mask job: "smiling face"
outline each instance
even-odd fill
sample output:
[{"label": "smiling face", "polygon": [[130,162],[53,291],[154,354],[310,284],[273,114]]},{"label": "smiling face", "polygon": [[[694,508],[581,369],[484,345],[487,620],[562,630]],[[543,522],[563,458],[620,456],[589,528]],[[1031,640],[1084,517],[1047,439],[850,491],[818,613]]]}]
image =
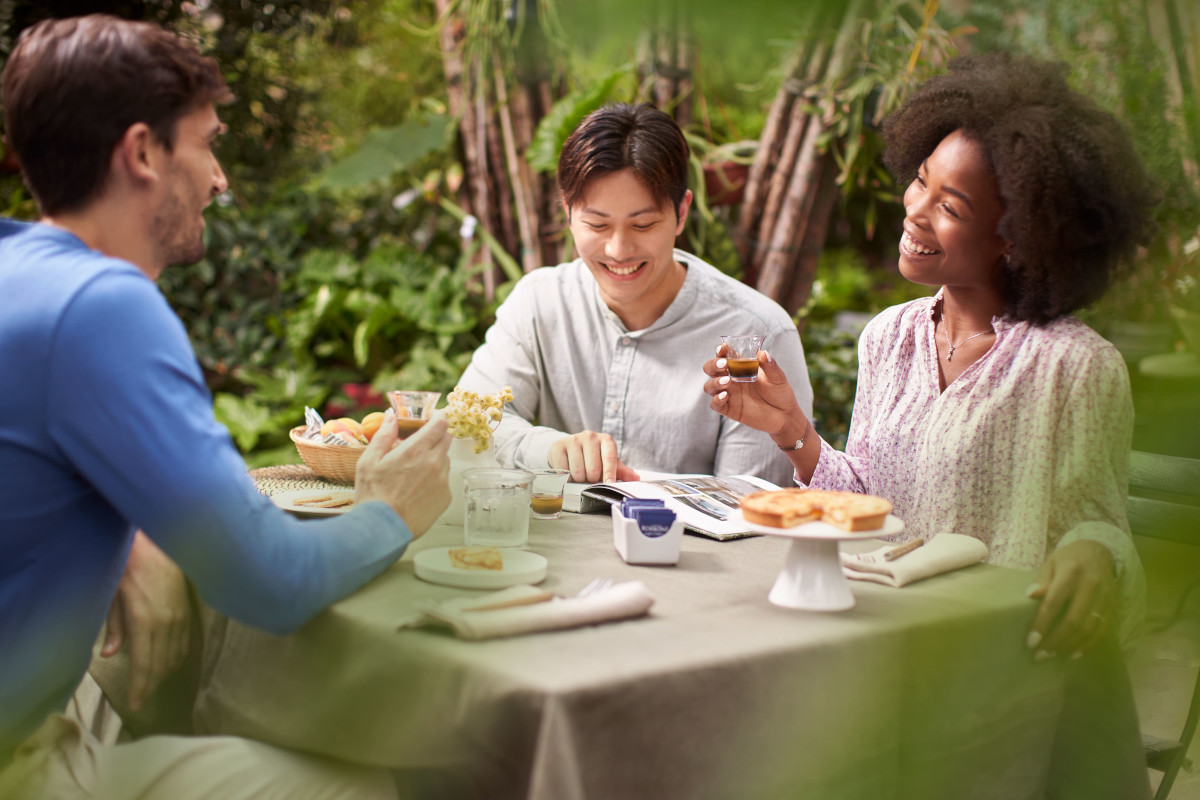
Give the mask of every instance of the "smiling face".
[{"label": "smiling face", "polygon": [[678,213],[667,205],[660,205],[632,169],[596,176],[588,181],[579,202],[567,209],[576,248],[597,282],[602,299],[630,330],[640,330],[649,326],[665,311],[683,284],[687,270],[673,259],[674,241],[684,227],[692,195],[687,191]]},{"label": "smiling face", "polygon": [[151,233],[155,243],[158,263],[163,265],[192,264],[203,258],[205,253],[203,212],[213,198],[229,186],[212,148],[222,128],[212,105],[208,104],[183,116],[177,121],[174,145],[167,157],[161,198],[152,221]]},{"label": "smiling face", "polygon": [[996,231],[1004,211],[997,184],[982,148],[957,130],[947,136],[921,165],[917,176],[904,193],[906,216],[899,248],[899,269],[907,279],[919,284],[997,290],[1007,245]]}]

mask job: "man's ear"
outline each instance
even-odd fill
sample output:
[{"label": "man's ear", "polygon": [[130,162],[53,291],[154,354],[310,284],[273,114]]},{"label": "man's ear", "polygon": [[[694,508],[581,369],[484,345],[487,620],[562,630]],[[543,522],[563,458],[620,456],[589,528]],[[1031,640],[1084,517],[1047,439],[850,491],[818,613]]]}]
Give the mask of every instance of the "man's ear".
[{"label": "man's ear", "polygon": [[162,167],[161,158],[163,147],[158,142],[149,126],[141,122],[130,125],[114,148],[111,169],[127,176],[130,181],[135,183],[154,182],[159,179]]},{"label": "man's ear", "polygon": [[681,202],[677,211],[677,225],[675,233],[677,237],[681,234],[684,228],[693,198],[693,194],[691,190],[687,190]]}]

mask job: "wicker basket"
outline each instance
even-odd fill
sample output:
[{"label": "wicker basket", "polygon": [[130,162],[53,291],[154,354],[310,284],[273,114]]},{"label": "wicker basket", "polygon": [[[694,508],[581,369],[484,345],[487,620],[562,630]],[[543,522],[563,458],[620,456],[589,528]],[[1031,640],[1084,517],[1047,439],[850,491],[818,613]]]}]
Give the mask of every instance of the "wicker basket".
[{"label": "wicker basket", "polygon": [[356,463],[366,448],[326,444],[303,439],[304,426],[298,426],[290,430],[290,437],[297,447],[298,452],[305,464],[321,477],[334,482],[349,484],[355,484]]}]

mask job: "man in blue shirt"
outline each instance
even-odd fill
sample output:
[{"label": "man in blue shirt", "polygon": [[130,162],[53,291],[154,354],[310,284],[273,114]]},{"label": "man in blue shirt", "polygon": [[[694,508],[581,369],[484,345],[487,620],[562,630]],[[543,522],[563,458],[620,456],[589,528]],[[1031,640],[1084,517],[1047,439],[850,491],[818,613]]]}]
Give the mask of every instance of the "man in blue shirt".
[{"label": "man in blue shirt", "polygon": [[[183,327],[153,282],[166,266],[194,262],[204,255],[202,210],[228,184],[211,148],[222,128],[213,106],[230,96],[216,65],[184,41],[152,25],[96,16],[41,23],[24,34],[4,70],[2,88],[7,136],[41,212],[41,222],[0,241],[0,517],[0,793],[30,791],[27,780],[42,781],[47,792],[133,796],[152,789],[178,796],[178,784],[197,795],[263,792],[264,778],[280,796],[388,796],[387,777],[318,763],[258,743],[161,737],[105,749],[60,713],[84,673],[138,528],[191,578],[204,601],[223,613],[274,633],[287,633],[390,566],[448,505],[448,432],[440,419],[401,443],[391,416],[358,462],[355,510],[334,519],[305,523],[289,517],[256,491],[227,433],[213,418],[210,398]],[[254,781],[227,781],[230,774],[253,775]]]},{"label": "man in blue shirt", "polygon": [[5,217],[0,217],[0,239],[21,232],[27,228],[29,224],[25,223]]}]

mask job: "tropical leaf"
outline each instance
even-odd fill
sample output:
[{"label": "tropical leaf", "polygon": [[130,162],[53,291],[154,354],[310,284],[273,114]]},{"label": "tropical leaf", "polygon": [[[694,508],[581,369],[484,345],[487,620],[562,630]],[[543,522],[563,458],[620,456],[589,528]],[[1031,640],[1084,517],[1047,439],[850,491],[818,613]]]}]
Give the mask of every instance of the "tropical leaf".
[{"label": "tropical leaf", "polygon": [[240,397],[227,393],[217,393],[214,404],[214,413],[218,421],[226,426],[241,450],[245,452],[253,449],[262,433],[267,430],[270,417],[269,409],[259,404],[255,399],[248,397]]},{"label": "tropical leaf", "polygon": [[418,115],[408,119],[397,127],[371,129],[358,150],[327,168],[318,179],[318,186],[334,189],[358,188],[386,178],[431,153],[445,149],[449,143],[453,120],[447,115]]},{"label": "tropical leaf", "polygon": [[573,92],[555,103],[539,124],[525,158],[536,171],[549,173],[555,171],[562,146],[569,135],[587,115],[601,106],[607,101],[618,82],[631,71],[631,67],[622,67],[589,88]]}]

